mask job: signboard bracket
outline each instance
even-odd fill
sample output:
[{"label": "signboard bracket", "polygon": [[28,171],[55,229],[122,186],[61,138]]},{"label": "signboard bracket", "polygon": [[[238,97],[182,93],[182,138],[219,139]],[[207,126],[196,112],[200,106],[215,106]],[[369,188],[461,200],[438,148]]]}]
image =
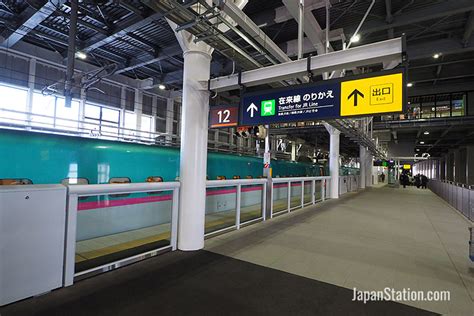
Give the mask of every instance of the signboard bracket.
[{"label": "signboard bracket", "polygon": [[314,78],[313,78],[314,76],[311,70],[311,59],[312,55],[310,55],[312,54],[308,55],[307,60],[307,75],[309,79],[309,82],[313,83]]}]

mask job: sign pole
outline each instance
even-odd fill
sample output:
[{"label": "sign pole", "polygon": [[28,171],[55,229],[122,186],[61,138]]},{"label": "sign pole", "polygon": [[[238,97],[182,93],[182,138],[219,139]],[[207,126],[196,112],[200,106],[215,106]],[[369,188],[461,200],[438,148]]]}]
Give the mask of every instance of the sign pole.
[{"label": "sign pole", "polygon": [[265,147],[263,163],[264,163],[263,174],[267,179],[267,184],[266,186],[267,194],[262,198],[267,199],[266,204],[267,209],[265,210],[267,217],[270,217],[271,209],[271,204],[272,195],[271,193],[273,184],[272,183],[272,172],[271,163],[270,140],[270,130],[269,125],[265,125],[266,132],[265,141]]}]

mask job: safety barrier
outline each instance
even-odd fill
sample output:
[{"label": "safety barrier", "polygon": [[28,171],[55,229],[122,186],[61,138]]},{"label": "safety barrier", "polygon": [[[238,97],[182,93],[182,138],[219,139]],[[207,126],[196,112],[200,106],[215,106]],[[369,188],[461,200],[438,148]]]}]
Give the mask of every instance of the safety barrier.
[{"label": "safety barrier", "polygon": [[[110,270],[160,253],[164,251],[177,249],[179,182],[156,182],[152,183],[68,185],[67,222],[65,253],[64,286],[73,285],[74,279]],[[304,177],[261,179],[208,180],[206,186],[205,236],[208,237],[260,221],[323,201],[330,196],[330,176],[324,177]],[[357,176],[342,176],[340,180],[344,183],[341,194],[356,190],[358,186]]]},{"label": "safety barrier", "polygon": [[[295,209],[303,207],[307,205],[314,204],[318,201],[323,201],[327,197],[326,192],[327,183],[330,181],[330,177],[296,177],[292,178],[276,178],[272,179],[270,195],[270,219],[277,215],[290,212]],[[319,185],[319,190],[316,190],[317,185]]]},{"label": "safety barrier", "polygon": [[206,197],[206,215],[205,224],[206,236],[216,234],[231,229],[240,229],[241,225],[246,225],[253,222],[266,219],[266,201],[267,179],[236,179],[234,180],[208,180],[206,183],[207,190]]},{"label": "safety barrier", "polygon": [[[164,250],[177,248],[177,228],[178,222],[179,182],[159,182],[154,183],[105,184],[83,185],[68,185],[68,191],[65,253],[64,286],[72,285],[75,277],[92,273],[109,270],[159,253]],[[113,252],[124,251],[126,257],[92,267],[76,273],[76,265],[84,261],[96,259],[102,255],[109,255]],[[149,241],[154,241],[158,248],[130,256],[126,249]],[[93,244],[79,244],[89,238],[93,240]],[[78,254],[77,247],[84,247],[84,255]],[[151,234],[145,230],[151,226],[154,230]],[[114,235],[113,240],[106,240],[109,235]],[[147,220],[139,221],[144,215]],[[77,240],[83,235],[84,240]],[[159,236],[155,235],[159,230]],[[156,207],[159,202],[160,207]],[[114,221],[109,220],[114,217]]]},{"label": "safety barrier", "polygon": [[352,192],[358,190],[360,184],[359,177],[358,175],[346,175],[344,176],[340,176],[339,179],[339,194],[342,195],[348,192]]},{"label": "safety barrier", "polygon": [[451,181],[439,180],[432,179],[428,183],[428,188],[443,199],[460,212],[467,218],[473,221],[474,219],[474,187],[463,184],[457,183]]}]

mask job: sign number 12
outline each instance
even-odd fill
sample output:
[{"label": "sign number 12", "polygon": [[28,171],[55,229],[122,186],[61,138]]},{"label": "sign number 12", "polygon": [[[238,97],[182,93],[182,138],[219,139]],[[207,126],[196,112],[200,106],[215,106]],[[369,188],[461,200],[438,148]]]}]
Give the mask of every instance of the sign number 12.
[{"label": "sign number 12", "polygon": [[[229,118],[231,113],[230,110],[226,109],[227,110],[221,110],[217,112],[217,113],[219,117],[219,123],[228,123],[230,122]],[[224,119],[223,117],[224,115]]]}]

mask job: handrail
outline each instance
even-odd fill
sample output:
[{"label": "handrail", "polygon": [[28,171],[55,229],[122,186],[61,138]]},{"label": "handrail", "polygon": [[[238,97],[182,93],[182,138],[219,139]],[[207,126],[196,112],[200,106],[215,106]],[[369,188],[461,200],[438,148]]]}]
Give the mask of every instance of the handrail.
[{"label": "handrail", "polygon": [[277,178],[273,178],[272,181],[274,183],[297,182],[305,181],[320,180],[327,180],[332,178],[329,176],[315,176],[313,177],[295,177]]},{"label": "handrail", "polygon": [[267,179],[263,178],[261,179],[239,179],[219,180],[207,180],[206,182],[206,186],[207,188],[218,187],[235,186],[240,185],[246,185],[263,184],[267,183]]},{"label": "handrail", "polygon": [[180,187],[180,183],[176,181],[171,182],[155,182],[135,183],[113,184],[100,184],[78,185],[67,185],[70,194],[75,194],[79,196],[89,196],[111,194],[123,194],[127,193],[148,192],[170,190]]}]

